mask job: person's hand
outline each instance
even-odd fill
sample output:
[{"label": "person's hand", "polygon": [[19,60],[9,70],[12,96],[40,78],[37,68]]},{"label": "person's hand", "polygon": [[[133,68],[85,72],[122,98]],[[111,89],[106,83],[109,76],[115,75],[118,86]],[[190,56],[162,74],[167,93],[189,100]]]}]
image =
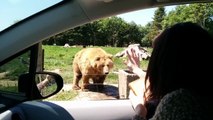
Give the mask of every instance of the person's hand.
[{"label": "person's hand", "polygon": [[140,65],[139,54],[135,49],[131,48],[126,51],[126,52],[128,59],[126,62],[126,64],[129,70],[132,71],[137,68],[140,68]]},{"label": "person's hand", "polygon": [[136,74],[140,77],[144,78],[146,73],[146,72],[143,71],[140,67],[140,60],[139,56],[140,57],[138,49],[131,48],[127,50],[126,53],[128,58],[126,62],[125,60],[125,63],[130,71]]}]

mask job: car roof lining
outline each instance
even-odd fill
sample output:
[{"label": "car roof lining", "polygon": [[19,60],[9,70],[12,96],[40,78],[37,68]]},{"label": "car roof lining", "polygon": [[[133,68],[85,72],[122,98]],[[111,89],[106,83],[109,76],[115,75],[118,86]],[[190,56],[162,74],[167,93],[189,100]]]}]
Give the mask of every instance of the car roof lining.
[{"label": "car roof lining", "polygon": [[5,52],[1,52],[0,61],[2,61],[18,52],[23,50],[53,35],[71,28],[80,24],[82,24],[88,21],[90,21],[89,20],[82,11],[82,10],[79,6],[79,5],[76,1],[72,2],[72,1],[59,6],[53,7],[52,9],[44,11],[41,11],[41,13],[34,16],[16,25],[11,28],[0,33],[0,51],[4,51]]}]

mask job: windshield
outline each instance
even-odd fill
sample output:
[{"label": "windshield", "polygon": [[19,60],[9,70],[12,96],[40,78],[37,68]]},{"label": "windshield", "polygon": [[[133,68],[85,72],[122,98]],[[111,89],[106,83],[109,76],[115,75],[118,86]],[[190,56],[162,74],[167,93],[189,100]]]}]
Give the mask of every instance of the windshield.
[{"label": "windshield", "polygon": [[18,22],[36,13],[53,5],[63,0],[2,0],[0,6],[1,10],[0,11],[0,31],[1,31]]}]

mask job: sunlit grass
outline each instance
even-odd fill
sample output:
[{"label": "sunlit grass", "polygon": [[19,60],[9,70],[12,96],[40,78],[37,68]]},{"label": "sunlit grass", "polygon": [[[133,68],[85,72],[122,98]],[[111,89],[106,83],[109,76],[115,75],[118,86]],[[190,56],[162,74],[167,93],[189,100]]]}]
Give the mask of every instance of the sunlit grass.
[{"label": "sunlit grass", "polygon": [[[75,54],[83,48],[81,47],[75,47],[65,48],[62,46],[50,46],[44,45],[46,46],[43,46],[45,52],[44,65],[45,70],[49,70],[60,69],[61,71],[60,75],[61,75],[64,80],[64,84],[72,84],[73,76],[72,62]],[[124,65],[124,60],[127,58],[119,58],[113,57],[114,67],[110,74],[106,77],[105,84],[118,84],[118,75],[119,74],[115,73],[122,69],[127,69],[125,63]],[[46,99],[47,100],[72,100],[77,94],[78,96],[78,92],[74,91],[63,91],[50,98]],[[113,55],[123,50],[125,48],[113,47],[100,47],[102,48],[107,52]],[[148,64],[148,60],[143,60],[141,63],[141,68],[145,70],[146,70]],[[149,49],[147,50],[151,52],[151,49]]]},{"label": "sunlit grass", "polygon": [[[62,46],[45,46],[47,45],[43,46],[45,52],[44,65],[45,70],[49,70],[48,71],[56,69],[61,69],[62,72],[60,73],[64,80],[64,83],[68,83],[68,84],[72,83],[73,77],[73,75],[72,62],[75,54],[83,48],[81,47],[75,47],[65,48]],[[121,69],[127,69],[125,64],[124,63],[124,59],[127,59],[125,58],[113,58],[114,63],[114,67],[111,73],[107,76],[107,80],[105,80],[109,83],[116,83],[118,78],[117,75],[118,74],[113,73]],[[102,47],[105,51],[113,55],[123,50],[125,48],[113,47]],[[148,62],[148,60],[143,60],[141,63],[141,65],[142,69],[146,69]]]},{"label": "sunlit grass", "polygon": [[[73,73],[72,64],[74,57],[75,54],[83,48],[81,46],[75,47],[64,48],[63,46],[53,46],[43,45],[44,53],[44,70],[47,71],[51,71],[56,69],[60,69],[61,71],[59,74],[61,75],[64,81],[64,84],[72,84],[73,78]],[[0,79],[1,77],[0,85],[0,89],[2,89],[17,92],[17,80],[19,75],[25,73],[28,69],[28,64],[21,63],[24,62],[29,62],[29,53],[26,53],[20,57],[15,59],[8,64],[5,65],[0,68]],[[125,58],[119,58],[113,57],[114,67],[110,74],[107,76],[104,84],[118,84],[118,76],[117,72],[122,69],[127,69],[125,64],[124,63]],[[73,91],[62,91],[52,97],[51,97],[46,100],[70,100],[74,98],[78,93],[79,92]],[[107,52],[113,55],[123,50],[125,48],[117,47],[100,47],[102,48]],[[148,60],[143,60],[141,63],[141,68],[145,70],[146,70],[147,64],[148,64]],[[151,52],[151,48],[147,50]],[[6,83],[4,79],[8,79]]]}]

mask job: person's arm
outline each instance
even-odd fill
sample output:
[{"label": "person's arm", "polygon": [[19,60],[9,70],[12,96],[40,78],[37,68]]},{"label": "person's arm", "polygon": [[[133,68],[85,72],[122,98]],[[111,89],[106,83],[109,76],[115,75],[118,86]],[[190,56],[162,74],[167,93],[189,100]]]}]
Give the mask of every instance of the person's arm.
[{"label": "person's arm", "polygon": [[135,117],[134,115],[133,120],[145,120],[146,118],[147,111],[145,106],[144,105],[144,99],[145,85],[144,83],[146,72],[143,71],[140,67],[140,61],[138,51],[132,48],[125,52],[127,52],[128,61],[126,63],[130,71],[131,71],[140,77],[140,79],[132,82],[129,85],[130,89],[129,98],[131,100],[133,107],[135,111]]},{"label": "person's arm", "polygon": [[146,119],[147,111],[146,107],[144,105],[144,101],[143,96],[139,96],[135,95],[135,93],[131,90],[133,89],[130,89],[129,96],[129,98],[132,104],[133,108],[135,111],[135,116],[133,116],[133,120],[141,120],[145,119],[144,120]]},{"label": "person's arm", "polygon": [[139,76],[140,78],[144,79],[146,74],[146,72],[144,72],[141,68],[137,67],[136,67],[134,68],[133,68],[132,72]]},{"label": "person's arm", "polygon": [[135,114],[132,119],[133,120],[146,120],[147,111],[145,106],[143,105],[144,103],[143,98],[140,97],[135,95],[132,91],[133,90],[130,90],[129,97],[130,100],[132,104],[134,111],[135,109]]}]

